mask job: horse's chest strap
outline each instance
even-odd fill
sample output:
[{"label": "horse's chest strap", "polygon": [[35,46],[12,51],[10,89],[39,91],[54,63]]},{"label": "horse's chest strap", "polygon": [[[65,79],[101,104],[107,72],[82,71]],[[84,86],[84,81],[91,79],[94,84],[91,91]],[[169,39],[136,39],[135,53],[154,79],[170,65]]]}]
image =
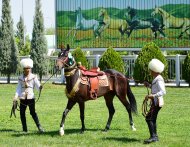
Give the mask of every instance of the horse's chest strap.
[{"label": "horse's chest strap", "polygon": [[67,88],[65,88],[65,92],[67,97],[70,98],[74,97],[76,93],[79,89],[79,84],[81,81],[79,77],[72,89],[70,93],[68,93]]}]

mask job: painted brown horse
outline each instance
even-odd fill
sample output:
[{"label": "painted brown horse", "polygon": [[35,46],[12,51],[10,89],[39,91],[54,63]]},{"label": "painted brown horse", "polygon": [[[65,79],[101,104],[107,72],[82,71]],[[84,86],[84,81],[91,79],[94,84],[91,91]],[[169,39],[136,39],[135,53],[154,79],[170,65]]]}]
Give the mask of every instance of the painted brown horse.
[{"label": "painted brown horse", "polygon": [[[61,69],[64,68],[66,80],[66,87],[65,91],[68,98],[68,102],[65,110],[64,110],[60,126],[60,136],[64,135],[64,125],[66,117],[68,113],[77,102],[79,104],[80,114],[81,123],[82,123],[81,133],[83,133],[85,130],[84,116],[85,102],[93,99],[90,95],[90,88],[88,88],[92,85],[85,84],[85,80],[83,79],[92,77],[96,78],[100,78],[99,80],[98,89],[96,93],[95,99],[104,96],[105,101],[109,112],[109,115],[107,123],[104,130],[105,131],[109,130],[113,116],[115,112],[113,101],[114,96],[117,96],[121,102],[125,107],[128,113],[129,117],[130,125],[132,129],[133,130],[137,130],[136,129],[133,122],[132,116],[132,112],[137,112],[136,100],[130,88],[128,80],[124,75],[117,71],[112,69],[106,70],[103,72],[92,72],[94,73],[84,75],[84,70],[83,70],[77,66],[75,61],[70,52],[69,51],[69,45],[67,45],[67,49],[63,50],[62,50],[57,59],[56,64],[57,69]],[[107,85],[103,84],[101,87],[100,80],[102,79],[107,80]],[[130,102],[127,101],[126,96],[127,94],[129,101]],[[86,80],[86,81],[90,81],[91,80]],[[103,82],[106,83],[105,81]]]}]

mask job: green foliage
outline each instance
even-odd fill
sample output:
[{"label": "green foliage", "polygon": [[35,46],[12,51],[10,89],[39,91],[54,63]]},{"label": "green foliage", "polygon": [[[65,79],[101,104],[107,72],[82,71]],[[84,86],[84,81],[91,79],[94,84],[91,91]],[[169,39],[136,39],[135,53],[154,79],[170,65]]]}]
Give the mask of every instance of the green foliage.
[{"label": "green foliage", "polygon": [[22,17],[20,17],[20,19],[18,23],[17,24],[16,39],[16,43],[18,47],[19,54],[20,56],[24,56],[29,55],[30,51],[30,42],[29,35],[25,36],[24,35],[24,28],[25,30],[24,22]]},{"label": "green foliage", "polygon": [[167,53],[167,55],[177,55],[175,54],[186,55],[187,53],[187,51],[182,51],[179,50],[175,51],[166,51]]},{"label": "green foliage", "polygon": [[17,40],[17,44],[20,56],[22,51],[23,53],[24,47],[24,22],[22,16],[20,16],[20,19],[18,23],[17,24],[17,29],[16,34]]},{"label": "green foliage", "polygon": [[39,74],[40,80],[41,82],[42,76],[42,75],[47,73],[47,62],[46,58],[47,54],[47,43],[44,33],[45,35],[44,22],[43,15],[41,9],[41,0],[36,0],[35,13],[34,21],[34,25],[32,34],[31,47],[31,57],[33,60],[34,64],[33,68],[33,72]]},{"label": "green foliage", "polygon": [[110,48],[109,48],[105,51],[100,59],[99,64],[100,69],[103,70],[110,69],[114,69],[124,74],[125,70],[124,69],[124,63],[119,53],[115,51],[111,46]]},{"label": "green foliage", "polygon": [[152,81],[152,77],[148,68],[148,65],[151,60],[151,59],[156,58],[162,62],[165,66],[165,68],[163,72],[162,73],[163,78],[166,80],[168,79],[167,72],[168,74],[168,68],[167,61],[162,53],[160,49],[155,43],[151,42],[149,43],[148,43],[144,46],[139,54],[139,55],[136,61],[135,60],[135,65],[133,78],[138,82],[149,81],[149,82]]},{"label": "green foliage", "polygon": [[89,68],[89,64],[85,56],[85,53],[80,49],[82,48],[78,47],[72,52],[72,54],[75,59],[76,63],[81,62],[82,66],[85,66],[88,70]]},{"label": "green foliage", "polygon": [[11,74],[16,72],[18,62],[17,59],[17,49],[14,36],[13,23],[13,21],[11,17],[11,13],[10,0],[3,0],[2,3],[2,16],[1,21],[0,38],[0,72],[3,74],[7,75],[7,83],[10,83],[10,76]]},{"label": "green foliage", "polygon": [[190,54],[188,54],[185,59],[184,61],[183,68],[183,77],[186,81],[187,82],[189,83],[189,87],[190,85]]}]

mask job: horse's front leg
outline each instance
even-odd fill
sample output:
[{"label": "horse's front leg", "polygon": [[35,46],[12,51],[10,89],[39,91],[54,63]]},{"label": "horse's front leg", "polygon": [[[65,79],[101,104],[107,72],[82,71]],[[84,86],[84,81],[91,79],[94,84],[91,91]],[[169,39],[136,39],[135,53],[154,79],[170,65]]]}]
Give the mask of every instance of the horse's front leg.
[{"label": "horse's front leg", "polygon": [[72,39],[72,42],[76,36],[77,32],[77,30],[76,28]]},{"label": "horse's front leg", "polygon": [[80,116],[82,128],[81,127],[81,132],[79,133],[84,133],[85,129],[84,118],[86,117],[84,117],[85,103],[83,102],[79,102]]},{"label": "horse's front leg", "polygon": [[69,98],[67,105],[67,106],[63,113],[62,118],[60,125],[60,131],[59,132],[62,137],[64,134],[64,125],[66,117],[68,113],[76,103],[77,102],[71,101]]},{"label": "horse's front leg", "polygon": [[189,28],[187,29],[184,27],[183,27],[181,32],[179,36],[178,35],[178,39],[181,39],[183,35]]}]

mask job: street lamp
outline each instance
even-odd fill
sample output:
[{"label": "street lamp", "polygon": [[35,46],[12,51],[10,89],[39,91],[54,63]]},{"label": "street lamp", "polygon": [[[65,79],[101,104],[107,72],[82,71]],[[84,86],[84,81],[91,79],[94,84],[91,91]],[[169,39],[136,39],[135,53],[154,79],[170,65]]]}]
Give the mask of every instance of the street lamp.
[{"label": "street lamp", "polygon": [[[23,23],[24,25],[24,11],[23,0],[22,1],[22,13]],[[24,35],[23,33],[24,37],[23,35],[24,39],[23,37],[24,41],[24,46],[25,44],[25,26],[24,29]]]}]

